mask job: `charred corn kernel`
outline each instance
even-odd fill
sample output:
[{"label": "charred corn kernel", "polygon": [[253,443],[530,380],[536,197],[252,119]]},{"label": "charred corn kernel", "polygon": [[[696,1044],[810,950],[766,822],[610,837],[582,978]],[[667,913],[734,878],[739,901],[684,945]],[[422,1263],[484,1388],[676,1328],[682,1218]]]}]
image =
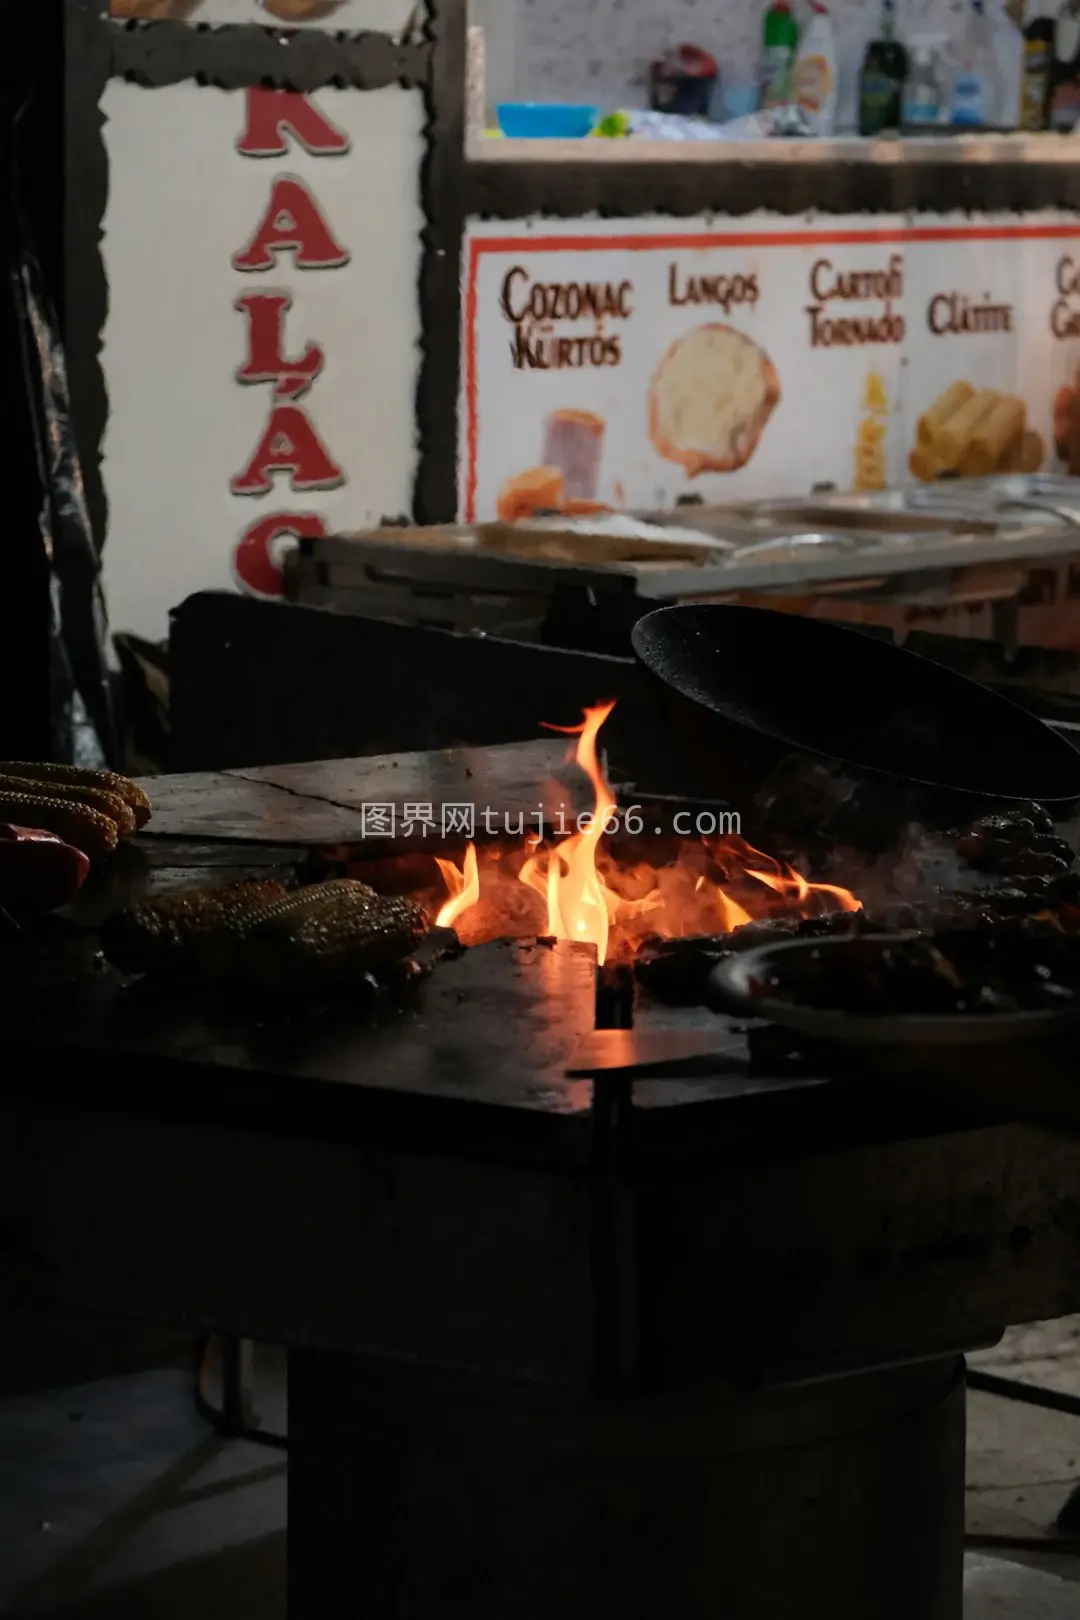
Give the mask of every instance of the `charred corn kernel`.
[{"label": "charred corn kernel", "polygon": [[111,793],[124,801],[132,811],[137,828],[143,826],[151,815],[151,803],[144,791],[128,778],[114,772],[61,764],[0,761],[0,775],[11,775],[30,780],[77,787],[83,786]]},{"label": "charred corn kernel", "polygon": [[115,794],[98,788],[42,781],[0,774],[0,792],[26,793],[35,797],[46,797],[73,803],[81,803],[107,816],[115,823],[119,838],[131,836],[137,830],[134,813],[125,801]]},{"label": "charred corn kernel", "polygon": [[353,879],[336,879],[322,884],[305,886],[288,892],[269,904],[225,918],[221,926],[210,929],[200,943],[199,952],[201,963],[209,972],[226,977],[242,976],[245,957],[252,947],[266,949],[266,942],[294,927],[307,913],[326,905],[332,896],[349,896],[353,904],[374,899],[376,893],[367,885]]},{"label": "charred corn kernel", "polygon": [[275,923],[272,937],[256,931],[249,956],[244,961],[244,978],[256,987],[277,993],[340,990],[359,983],[366,974],[377,973],[404,959],[425,936],[429,923],[420,908],[406,898],[372,898],[339,897],[314,908],[291,926]]},{"label": "charred corn kernel", "polygon": [[123,972],[141,973],[165,970],[185,965],[198,941],[216,928],[222,928],[285,897],[284,885],[275,880],[254,880],[224,885],[218,888],[186,890],[146,900],[108,920],[101,931],[101,945],[107,960]]},{"label": "charred corn kernel", "polygon": [[378,897],[367,885],[347,878],[294,891],[283,900],[208,936],[202,962],[209,970],[262,989],[283,992],[339,988],[358,981],[365,973],[400,960],[422,940],[429,926],[422,910],[407,899]]},{"label": "charred corn kernel", "polygon": [[100,811],[78,801],[72,801],[22,792],[0,790],[0,821],[42,829],[53,833],[81,850],[92,859],[112,853],[117,848],[118,834],[116,822]]}]

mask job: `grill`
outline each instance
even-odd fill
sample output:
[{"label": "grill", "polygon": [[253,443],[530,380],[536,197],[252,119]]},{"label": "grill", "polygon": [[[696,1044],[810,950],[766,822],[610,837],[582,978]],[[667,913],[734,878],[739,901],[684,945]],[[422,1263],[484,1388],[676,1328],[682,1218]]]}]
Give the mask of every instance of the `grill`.
[{"label": "grill", "polygon": [[[388,1620],[670,1614],[692,1620],[726,1609],[746,1620],[828,1613],[835,1620],[960,1620],[963,1528],[963,1351],[994,1342],[1006,1324],[1077,1309],[1080,1145],[986,1117],[900,1098],[793,1056],[697,1005],[674,1006],[617,954],[599,971],[592,946],[524,938],[483,942],[440,964],[405,1004],[290,1012],[91,976],[43,1009],[31,999],[5,1012],[0,1230],[10,1234],[22,1284],[41,1300],[189,1324],[290,1346],[290,1615],[302,1618],[327,1604]],[[364,805],[473,802],[516,816],[561,769],[566,739],[543,742],[165,778],[150,784],[156,818],[92,903],[101,916],[135,893],[271,870],[290,877],[361,860],[399,890],[435,855],[461,860],[461,839],[416,848],[413,833],[362,839]],[[567,1072],[591,1031],[724,1031],[725,1052],[707,1071],[572,1079]],[[591,805],[593,790],[579,781],[573,808]]]}]

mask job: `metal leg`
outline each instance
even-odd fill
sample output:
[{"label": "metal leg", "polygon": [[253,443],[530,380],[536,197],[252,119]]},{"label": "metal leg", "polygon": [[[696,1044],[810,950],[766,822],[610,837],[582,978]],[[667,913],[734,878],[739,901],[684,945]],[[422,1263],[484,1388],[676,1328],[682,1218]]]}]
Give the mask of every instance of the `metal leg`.
[{"label": "metal leg", "polygon": [[247,1426],[248,1418],[248,1403],[244,1380],[245,1341],[224,1335],[220,1340],[222,1387],[221,1432],[228,1437],[239,1437]]}]

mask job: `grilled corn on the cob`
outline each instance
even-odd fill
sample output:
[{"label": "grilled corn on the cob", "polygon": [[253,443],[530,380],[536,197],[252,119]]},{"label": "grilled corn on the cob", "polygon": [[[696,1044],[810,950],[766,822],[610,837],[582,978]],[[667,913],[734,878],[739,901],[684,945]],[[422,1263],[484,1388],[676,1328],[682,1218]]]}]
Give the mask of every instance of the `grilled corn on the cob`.
[{"label": "grilled corn on the cob", "polygon": [[124,801],[132,811],[137,828],[143,826],[151,815],[151,803],[145,792],[129,779],[115,772],[86,768],[70,765],[33,762],[9,762],[0,762],[0,775],[15,776],[36,782],[94,789],[112,794]]},{"label": "grilled corn on the cob", "polygon": [[46,783],[32,779],[0,774],[0,793],[25,793],[37,798],[49,798],[86,806],[101,813],[114,822],[119,839],[130,836],[137,830],[134,813],[128,804],[117,795],[100,788],[51,782]]},{"label": "grilled corn on the cob", "polygon": [[92,859],[112,853],[118,846],[118,830],[116,822],[101,811],[79,801],[73,801],[22,791],[0,790],[0,821],[42,829],[53,833],[82,851]]},{"label": "grilled corn on the cob", "polygon": [[366,885],[355,880],[341,879],[300,889],[255,913],[234,920],[206,935],[199,952],[203,966],[214,975],[262,989],[283,992],[339,988],[358,981],[366,973],[399,961],[423,939],[429,925],[421,909],[408,900],[380,898]]},{"label": "grilled corn on the cob", "polygon": [[112,965],[125,972],[144,973],[179,967],[189,963],[197,943],[215,930],[235,926],[241,918],[260,911],[285,897],[284,885],[275,880],[252,880],[210,889],[185,890],[145,900],[106,922],[101,932],[102,949]]},{"label": "grilled corn on the cob", "polygon": [[375,898],[366,904],[330,906],[305,917],[290,934],[280,965],[281,989],[294,980],[303,988],[344,988],[366,975],[390,968],[414,950],[428,931],[428,921],[419,906],[404,897]]}]

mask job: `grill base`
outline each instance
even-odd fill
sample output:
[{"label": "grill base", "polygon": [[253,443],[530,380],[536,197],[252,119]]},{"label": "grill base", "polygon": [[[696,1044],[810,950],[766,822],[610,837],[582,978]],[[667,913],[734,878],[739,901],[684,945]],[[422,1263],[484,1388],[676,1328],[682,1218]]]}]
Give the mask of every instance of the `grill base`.
[{"label": "grill base", "polygon": [[305,1350],[290,1356],[289,1620],[321,1620],[328,1611],[381,1620],[678,1620],[913,1620],[961,1620],[964,1516],[964,1392],[962,1360],[952,1358],[776,1391],[741,1395],[716,1390],[612,1407],[522,1389],[502,1390]]}]

